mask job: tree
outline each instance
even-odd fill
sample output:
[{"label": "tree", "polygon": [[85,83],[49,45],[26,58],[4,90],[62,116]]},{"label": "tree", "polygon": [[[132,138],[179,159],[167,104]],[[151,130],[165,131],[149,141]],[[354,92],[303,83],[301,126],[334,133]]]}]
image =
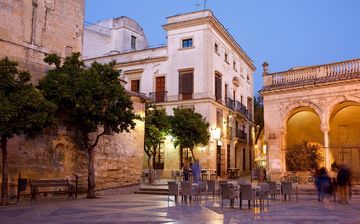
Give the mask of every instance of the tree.
[{"label": "tree", "polygon": [[160,143],[164,141],[167,133],[169,129],[170,125],[169,119],[165,111],[165,110],[153,108],[153,106],[151,111],[149,104],[147,107],[145,119],[145,140],[144,149],[148,157],[149,178],[149,182],[152,183],[153,181],[153,176],[151,171],[155,166],[155,159],[157,152],[157,148],[159,147]]},{"label": "tree", "polygon": [[25,135],[29,137],[34,137],[42,131],[46,127],[50,126],[55,120],[54,113],[56,109],[56,105],[46,101],[39,91],[36,89],[30,81],[31,75],[27,72],[19,72],[17,69],[17,63],[11,61],[7,58],[0,60],[0,131],[2,155],[2,181],[1,202],[2,206],[7,204],[8,188],[8,174],[7,151],[7,141],[15,135]]},{"label": "tree", "polygon": [[254,118],[256,126],[257,126],[255,134],[255,143],[257,142],[264,127],[264,112],[263,99],[261,95],[259,94],[257,94],[254,99]]},{"label": "tree", "polygon": [[46,98],[58,106],[57,113],[62,122],[68,126],[73,128],[77,134],[74,138],[80,147],[87,153],[88,165],[88,198],[95,198],[95,185],[94,150],[98,143],[101,136],[105,135],[110,130],[117,133],[125,131],[128,132],[135,127],[134,119],[139,117],[133,113],[133,105],[129,96],[119,82],[120,73],[114,69],[115,61],[107,64],[92,63],[90,68],[85,68],[83,63],[79,58],[81,53],[75,53],[71,56],[66,58],[62,66],[58,56],[54,55],[50,55],[44,60],[51,65],[55,64],[56,68],[50,70],[43,80],[39,81],[39,87]]},{"label": "tree", "polygon": [[286,165],[288,170],[297,171],[314,171],[319,169],[319,165],[323,158],[321,156],[318,145],[310,144],[306,141],[304,141],[300,144],[296,144],[289,146],[289,147],[286,153]]},{"label": "tree", "polygon": [[175,138],[174,145],[176,148],[179,144],[183,148],[189,148],[192,154],[192,156],[195,160],[195,156],[193,150],[196,145],[207,145],[210,137],[208,130],[210,124],[203,118],[201,114],[197,113],[192,110],[186,109],[178,109],[174,108],[174,115],[170,116],[171,126],[170,132]]}]

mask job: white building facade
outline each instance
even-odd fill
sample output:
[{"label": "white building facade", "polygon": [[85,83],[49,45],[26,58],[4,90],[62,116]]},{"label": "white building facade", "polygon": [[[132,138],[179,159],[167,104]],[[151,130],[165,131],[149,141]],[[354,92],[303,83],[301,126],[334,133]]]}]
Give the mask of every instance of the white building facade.
[{"label": "white building facade", "polygon": [[[208,145],[196,148],[194,152],[202,167],[206,169],[216,170],[218,176],[225,176],[229,168],[237,168],[240,174],[248,173],[251,169],[253,157],[252,147],[253,143],[253,75],[255,68],[252,61],[233,38],[215,17],[210,10],[196,12],[168,17],[167,22],[163,27],[167,33],[167,45],[149,49],[145,36],[131,27],[114,28],[111,24],[119,23],[132,25],[136,28],[140,27],[135,21],[127,22],[115,20],[131,20],[125,16],[107,21],[110,26],[105,27],[111,35],[123,34],[128,41],[117,40],[110,50],[106,42],[106,52],[101,48],[102,44],[97,31],[90,26],[85,28],[84,45],[85,62],[89,64],[93,61],[104,63],[116,60],[117,68],[122,70],[127,89],[136,92],[143,93],[150,97],[155,105],[165,109],[168,114],[173,114],[173,108],[181,107],[193,109],[204,116],[210,124],[209,131],[211,135]],[[191,157],[191,152],[187,149],[174,148],[170,136],[160,148],[156,161],[156,168],[164,169],[163,176],[168,178],[172,170],[180,170],[185,158]],[[126,45],[118,48],[121,44]]]}]

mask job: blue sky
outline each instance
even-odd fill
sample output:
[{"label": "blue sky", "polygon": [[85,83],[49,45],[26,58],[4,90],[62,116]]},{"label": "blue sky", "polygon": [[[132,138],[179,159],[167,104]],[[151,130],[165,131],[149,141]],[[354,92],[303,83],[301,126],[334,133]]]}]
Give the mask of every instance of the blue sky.
[{"label": "blue sky", "polygon": [[[269,72],[286,70],[292,67],[299,66],[322,64],[351,59],[360,58],[360,0],[207,0],[207,8],[212,10],[219,20],[229,31],[254,62],[257,69],[254,75],[255,84],[254,89],[254,95],[262,86],[262,62],[266,61],[270,63]],[[143,27],[150,45],[154,46],[166,43],[166,34],[161,25],[166,24],[166,17],[180,13],[185,13],[203,9],[203,0],[86,0],[85,15],[85,21],[92,22],[122,16],[127,16],[135,20]]]}]

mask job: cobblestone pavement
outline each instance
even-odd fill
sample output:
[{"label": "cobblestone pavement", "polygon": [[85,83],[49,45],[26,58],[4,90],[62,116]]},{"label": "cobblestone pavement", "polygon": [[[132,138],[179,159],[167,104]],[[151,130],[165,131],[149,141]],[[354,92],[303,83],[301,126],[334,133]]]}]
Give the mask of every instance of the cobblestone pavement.
[{"label": "cobblestone pavement", "polygon": [[258,208],[249,210],[245,208],[247,203],[242,204],[245,207],[241,210],[237,209],[238,201],[235,202],[235,208],[230,208],[228,202],[222,210],[218,200],[213,200],[211,196],[205,203],[204,199],[200,205],[195,202],[190,205],[182,204],[176,206],[172,199],[168,206],[167,196],[130,194],[126,195],[105,196],[95,199],[84,199],[72,200],[52,198],[31,203],[26,200],[21,202],[20,205],[9,206],[0,208],[0,223],[38,223],[42,224],[49,223],[145,223],[149,224],[156,223],[228,223],[324,223],[328,224],[335,223],[360,223],[360,196],[353,197],[349,204],[345,205],[332,202],[318,202],[314,196],[303,196],[299,198],[299,202],[294,201],[270,201],[269,207],[262,210]]}]

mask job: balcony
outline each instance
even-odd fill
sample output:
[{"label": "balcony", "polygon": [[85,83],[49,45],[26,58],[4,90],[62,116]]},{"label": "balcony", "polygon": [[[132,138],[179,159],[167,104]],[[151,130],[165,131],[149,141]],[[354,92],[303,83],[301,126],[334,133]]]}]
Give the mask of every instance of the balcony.
[{"label": "balcony", "polygon": [[247,109],[245,105],[244,105],[238,101],[236,101],[235,104],[235,110],[238,114],[239,113],[245,117],[246,117],[247,119],[249,114]]},{"label": "balcony", "polygon": [[227,97],[226,97],[225,101],[226,99],[226,107],[232,110],[234,110],[234,102],[231,98]]},{"label": "balcony", "polygon": [[298,86],[311,85],[331,82],[348,80],[353,79],[360,79],[360,59],[355,59],[353,60],[346,61],[335,63],[301,68],[297,68],[282,72],[267,74],[264,75],[264,87],[261,91],[269,91],[273,89],[277,89],[288,88]]},{"label": "balcony", "polygon": [[150,98],[152,102],[156,103],[165,102],[167,101],[167,91],[161,91],[157,92],[150,92],[149,94],[149,98]]},{"label": "balcony", "polygon": [[236,132],[236,139],[237,137],[239,142],[243,142],[246,143],[247,141],[247,135],[243,130],[239,129],[237,129]]}]

